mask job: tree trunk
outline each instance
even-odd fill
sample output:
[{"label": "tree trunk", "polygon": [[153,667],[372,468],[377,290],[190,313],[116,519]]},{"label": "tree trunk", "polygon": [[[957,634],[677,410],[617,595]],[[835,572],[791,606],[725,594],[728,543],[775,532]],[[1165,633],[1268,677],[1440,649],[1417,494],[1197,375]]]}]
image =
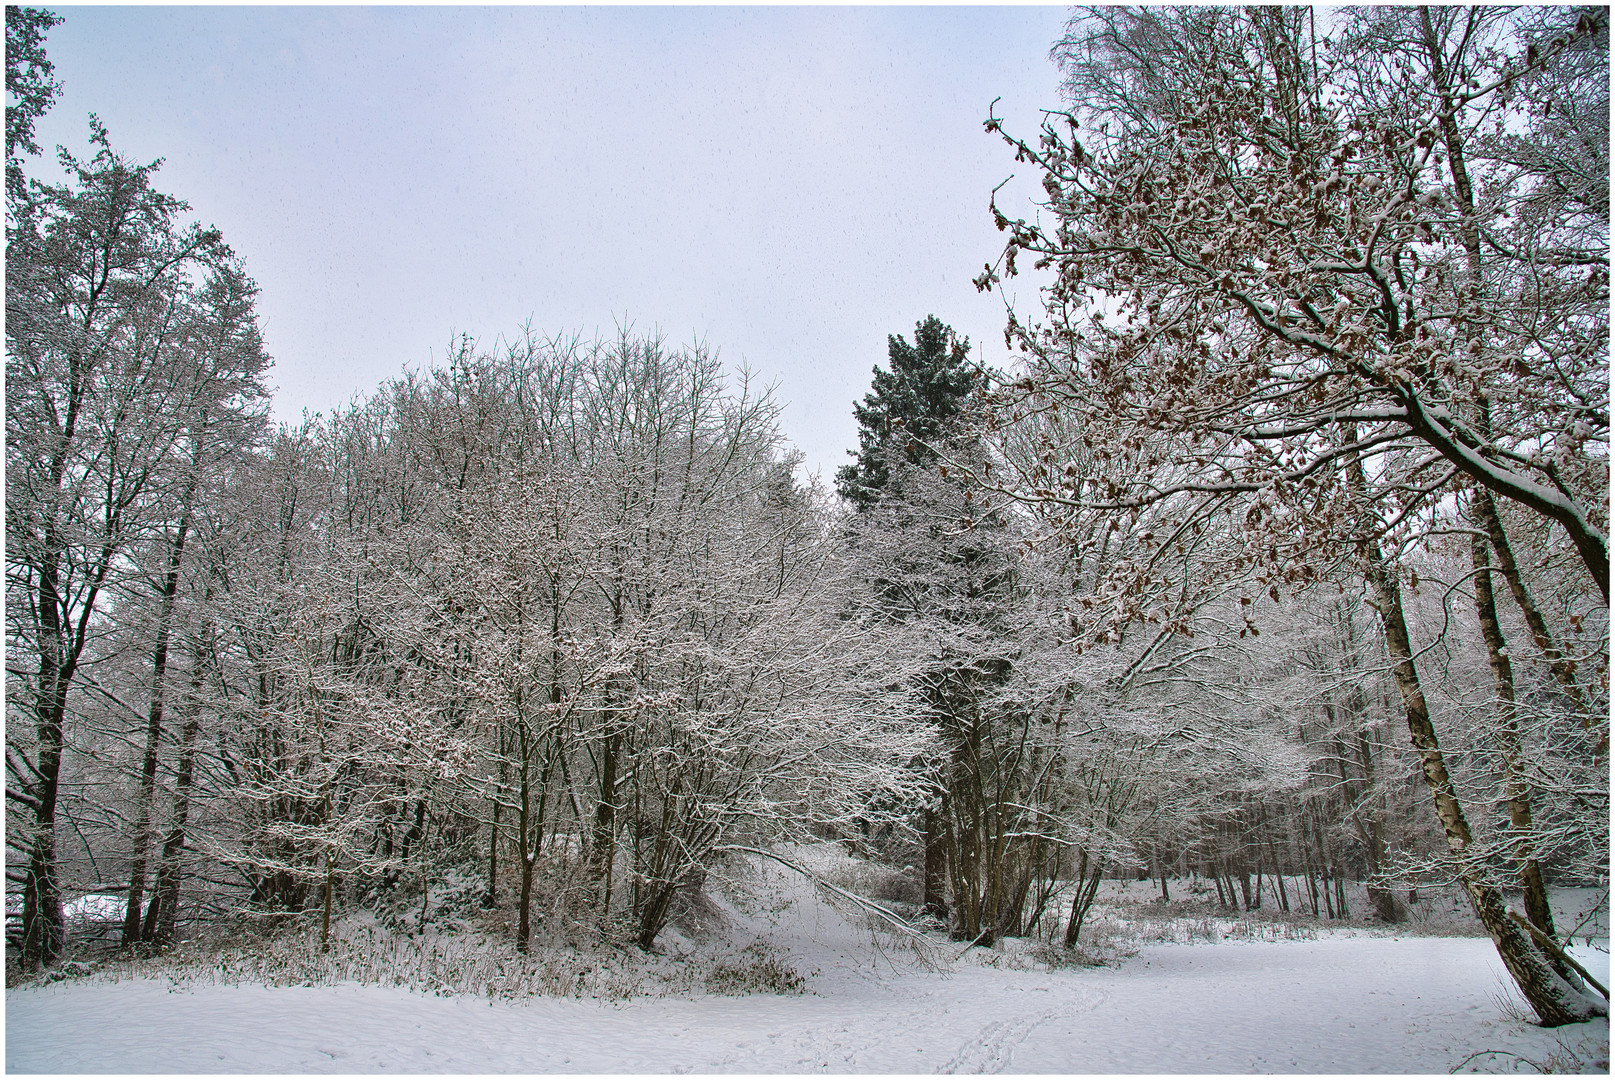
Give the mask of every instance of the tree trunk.
[{"label": "tree trunk", "polygon": [[985,928],[983,906],[986,890],[980,799],[980,793],[966,779],[972,774],[966,766],[966,740],[961,737],[961,745],[953,753],[954,777],[946,804],[950,814],[947,831],[950,842],[947,861],[952,875],[953,911],[952,936],[957,940],[979,940]]},{"label": "tree trunk", "polygon": [[[1393,924],[1401,923],[1407,919],[1407,910],[1394,890],[1384,885],[1382,876],[1386,850],[1381,813],[1369,813],[1365,819],[1354,814],[1364,841],[1369,863],[1366,887],[1367,894],[1378,918],[1382,921]],[[1365,732],[1359,729],[1357,743],[1357,755],[1362,774],[1365,795],[1373,791],[1374,781],[1373,752]],[[1376,798],[1383,812],[1383,797]]]},{"label": "tree trunk", "polygon": [[[1493,556],[1523,616],[1535,645],[1573,707],[1583,718],[1584,728],[1590,729],[1594,722],[1601,719],[1607,722],[1608,716],[1595,716],[1593,708],[1576,677],[1574,662],[1566,659],[1560,650],[1539,608],[1527,589],[1513,554],[1511,545],[1496,509],[1492,494],[1484,488],[1478,488],[1472,506],[1489,539]],[[1607,726],[1599,739],[1595,753],[1602,754],[1608,747]]]},{"label": "tree trunk", "polygon": [[1332,876],[1333,860],[1323,822],[1323,812],[1320,806],[1314,803],[1308,816],[1314,842],[1318,862],[1317,877],[1322,894],[1325,916],[1333,921],[1337,916],[1333,896],[1333,881]]},{"label": "tree trunk", "polygon": [[617,765],[623,737],[621,733],[612,733],[603,742],[599,778],[599,791],[594,814],[591,848],[591,873],[600,890],[601,915],[602,921],[609,917],[612,894],[612,871],[615,858],[616,795]]},{"label": "tree trunk", "polygon": [[154,839],[155,786],[164,712],[164,694],[170,635],[189,520],[188,506],[194,487],[194,479],[185,495],[186,510],[181,516],[169,553],[160,598],[156,639],[152,659],[152,685],[149,703],[145,751],[142,764],[122,945],[130,946],[142,940],[142,906],[147,866],[147,853]]},{"label": "tree trunk", "polygon": [[175,939],[182,857],[185,844],[191,793],[194,785],[195,748],[200,724],[200,692],[205,666],[203,651],[199,637],[192,647],[192,668],[188,695],[184,703],[186,717],[182,727],[171,824],[163,845],[151,903],[146,914],[143,937],[163,945],[171,944]]},{"label": "tree trunk", "polygon": [[945,809],[928,807],[923,811],[922,824],[924,854],[922,913],[946,923],[949,915],[948,905],[946,901],[947,853],[946,820]]},{"label": "tree trunk", "polygon": [[1608,1014],[1607,1004],[1593,1000],[1581,982],[1564,979],[1525,932],[1508,918],[1504,904],[1496,889],[1485,883],[1479,870],[1462,858],[1473,839],[1444,760],[1416,671],[1402,607],[1399,585],[1381,556],[1376,542],[1364,545],[1368,556],[1368,576],[1376,595],[1394,678],[1403,702],[1412,742],[1419,754],[1424,779],[1457,866],[1459,878],[1479,918],[1519,988],[1546,1027],[1581,1021]]},{"label": "tree trunk", "polygon": [[1077,944],[1081,927],[1093,903],[1103,875],[1104,863],[1103,858],[1093,860],[1091,867],[1088,854],[1085,850],[1080,857],[1071,910],[1064,936],[1065,947],[1069,949]]},{"label": "tree trunk", "polygon": [[332,851],[328,848],[325,853],[325,874],[323,886],[323,904],[320,942],[322,952],[329,952],[331,912],[332,914],[334,883],[334,867]]},{"label": "tree trunk", "polygon": [[53,966],[61,955],[65,942],[65,923],[58,884],[55,879],[54,809],[53,805],[36,815],[34,839],[30,849],[24,887],[22,962],[25,970]]},{"label": "tree trunk", "polygon": [[1498,734],[1502,757],[1505,796],[1512,830],[1516,836],[1514,854],[1527,917],[1551,939],[1554,935],[1552,916],[1540,867],[1532,852],[1531,788],[1519,771],[1520,736],[1511,661],[1495,608],[1486,539],[1475,537],[1472,541],[1475,604],[1492,674],[1498,719]]},{"label": "tree trunk", "polygon": [[146,914],[142,937],[162,945],[171,944],[175,938],[182,861],[194,775],[195,745],[199,727],[199,718],[194,714],[187,718],[181,732],[181,745],[176,777],[172,821],[163,845],[151,903]]},{"label": "tree trunk", "polygon": [[[497,794],[492,801],[490,829],[488,847],[488,861],[487,884],[480,905],[485,908],[496,908],[498,904],[497,890],[498,870],[498,849],[500,834],[500,819],[502,808],[502,800]],[[501,747],[499,787],[502,791],[506,778],[506,765],[503,759]]]},{"label": "tree trunk", "polygon": [[519,748],[521,759],[518,768],[519,797],[516,843],[519,877],[518,921],[516,943],[519,952],[526,953],[530,947],[531,920],[530,915],[534,866],[529,840],[532,811],[531,802],[531,749],[524,721],[519,734]]},{"label": "tree trunk", "polygon": [[42,561],[38,585],[40,633],[38,644],[40,664],[34,707],[38,747],[34,761],[27,766],[32,776],[24,781],[35,819],[24,885],[22,963],[24,970],[53,966],[60,957],[65,943],[65,924],[56,872],[55,820],[62,755],[66,699],[79,649],[66,646],[57,577],[58,564],[53,553]]},{"label": "tree trunk", "polygon": [[[65,943],[65,925],[56,873],[55,825],[67,698],[100,588],[111,565],[105,555],[95,567],[81,602],[82,615],[75,626],[69,615],[69,598],[62,595],[62,563],[67,546],[53,508],[42,534],[41,553],[32,596],[39,667],[34,692],[33,713],[38,745],[34,762],[8,752],[8,766],[15,756],[26,762],[18,776],[34,818],[24,885],[21,965],[24,970],[53,966],[60,957]],[[85,360],[76,349],[69,352],[69,394],[62,431],[50,458],[49,489],[53,501],[61,497],[69,453],[75,438],[77,420],[86,392]],[[113,548],[109,537],[103,551]]]},{"label": "tree trunk", "polygon": [[[25,971],[53,965],[60,956],[65,942],[65,926],[59,890],[55,875],[56,861],[54,823],[58,791],[61,756],[61,722],[59,710],[51,710],[38,726],[40,746],[35,761],[28,764],[34,775],[26,793],[32,801],[34,821],[24,885],[21,962]],[[51,707],[41,702],[43,709]]]}]

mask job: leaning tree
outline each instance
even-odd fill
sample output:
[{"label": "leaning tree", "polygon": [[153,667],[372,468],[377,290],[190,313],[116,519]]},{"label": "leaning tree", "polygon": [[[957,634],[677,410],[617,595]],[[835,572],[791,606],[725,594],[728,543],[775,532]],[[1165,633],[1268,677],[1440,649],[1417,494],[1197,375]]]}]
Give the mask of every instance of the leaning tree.
[{"label": "leaning tree", "polygon": [[[1456,872],[1515,979],[1545,1022],[1562,1023],[1604,1013],[1542,932],[1513,922],[1485,874],[1437,737],[1404,612],[1402,550],[1451,525],[1452,493],[1518,506],[1548,523],[1608,602],[1608,253],[1607,159],[1588,147],[1589,117],[1590,57],[1607,57],[1607,17],[1568,11],[1534,27],[1455,9],[1344,13],[1344,39],[1331,44],[1302,8],[1171,10],[1091,9],[1078,16],[1059,48],[1074,109],[1049,114],[1034,145],[987,121],[1043,179],[1047,222],[1018,221],[992,210],[1009,243],[977,283],[991,289],[1026,256],[1053,273],[1041,317],[1027,324],[1011,313],[1007,336],[1028,355],[1027,374],[1000,394],[1002,429],[1035,414],[1061,414],[1078,443],[1056,444],[1008,475],[976,477],[987,488],[1040,506],[1057,524],[1099,509],[1128,518],[1153,513],[1152,555],[1117,568],[1119,595],[1162,595],[1163,619],[1184,621],[1161,586],[1171,555],[1219,519],[1236,521],[1245,543],[1225,569],[1255,575],[1273,594],[1351,569],[1363,575],[1380,616],[1394,680]],[[1522,130],[1550,146],[1547,154],[1529,152]],[[1564,120],[1543,122],[1556,103]]]}]

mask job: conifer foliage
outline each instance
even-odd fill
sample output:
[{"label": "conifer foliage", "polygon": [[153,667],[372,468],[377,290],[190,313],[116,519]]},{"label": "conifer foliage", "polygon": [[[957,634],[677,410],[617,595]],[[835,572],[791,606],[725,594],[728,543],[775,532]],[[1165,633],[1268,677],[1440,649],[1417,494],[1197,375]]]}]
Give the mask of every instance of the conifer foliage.
[{"label": "conifer foliage", "polygon": [[886,493],[895,493],[891,466],[899,459],[916,466],[936,458],[936,444],[962,410],[965,400],[985,382],[981,369],[968,360],[970,344],[932,314],[917,323],[912,346],[900,335],[888,336],[889,371],[874,368],[872,390],[854,410],[859,426],[860,449],[854,453],[855,463],[842,467],[837,474],[837,491],[860,509],[867,509]]}]

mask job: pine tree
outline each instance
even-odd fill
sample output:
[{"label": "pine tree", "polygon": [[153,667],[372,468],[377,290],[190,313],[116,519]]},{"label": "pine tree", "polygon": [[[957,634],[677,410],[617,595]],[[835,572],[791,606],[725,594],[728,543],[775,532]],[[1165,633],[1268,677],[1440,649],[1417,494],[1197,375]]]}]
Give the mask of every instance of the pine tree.
[{"label": "pine tree", "polygon": [[938,456],[974,460],[981,449],[961,423],[969,399],[985,384],[985,373],[968,359],[969,344],[933,315],[917,324],[912,346],[899,335],[889,337],[890,372],[875,368],[872,391],[855,410],[862,445],[836,479],[839,492],[860,511],[849,524],[849,538],[868,582],[868,602],[891,629],[901,654],[923,658],[909,680],[914,705],[938,733],[934,754],[913,763],[930,794],[918,809],[916,825],[924,848],[923,903],[926,914],[949,921],[956,936],[989,939],[1020,928],[1025,889],[1016,887],[1025,866],[1019,835],[1026,831],[1009,802],[1021,802],[1024,760],[1012,735],[1018,718],[1000,707],[996,697],[1013,670],[1010,626],[1014,604],[1013,531],[959,479],[938,466]]},{"label": "pine tree", "polygon": [[970,344],[932,314],[916,324],[913,346],[900,335],[888,336],[890,372],[874,367],[872,391],[854,409],[859,429],[860,450],[848,453],[857,460],[837,471],[837,491],[861,510],[867,510],[885,495],[896,494],[901,484],[892,475],[892,466],[900,461],[916,466],[935,459],[937,445],[946,438],[967,397],[984,385],[983,371],[968,360]]}]

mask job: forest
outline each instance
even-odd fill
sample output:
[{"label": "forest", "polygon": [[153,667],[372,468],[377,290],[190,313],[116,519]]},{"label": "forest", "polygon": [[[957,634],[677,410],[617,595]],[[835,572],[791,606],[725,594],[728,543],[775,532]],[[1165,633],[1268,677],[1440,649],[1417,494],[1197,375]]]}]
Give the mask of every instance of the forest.
[{"label": "forest", "polygon": [[444,362],[295,423],[273,423],[256,282],[223,237],[97,126],[90,157],[60,152],[61,179],[48,180],[32,131],[56,94],[47,11],[7,7],[6,482],[7,986],[80,956],[67,913],[85,895],[115,897],[120,920],[100,946],[148,955],[250,925],[327,947],[353,912],[421,934],[435,921],[472,920],[521,955],[568,943],[648,953],[738,861],[834,843],[890,880],[877,912],[961,948],[1020,937],[1080,950],[1102,883],[1146,880],[1162,901],[1202,894],[1220,908],[1402,926],[1436,890],[1457,889],[1542,1025],[1607,1017],[1607,993],[1569,953],[1549,888],[1609,889],[1609,69],[1607,8],[1084,8],[1053,47],[1066,98],[1033,133],[986,115],[985,132],[1045,193],[1035,216],[988,208],[1004,238],[974,283],[989,292],[1024,274],[1039,300],[1004,311],[1017,367],[984,368],[940,308],[894,327],[856,414],[860,444],[833,478],[806,477],[770,390],[707,350],[629,327],[602,339],[524,326],[457,338]]}]

